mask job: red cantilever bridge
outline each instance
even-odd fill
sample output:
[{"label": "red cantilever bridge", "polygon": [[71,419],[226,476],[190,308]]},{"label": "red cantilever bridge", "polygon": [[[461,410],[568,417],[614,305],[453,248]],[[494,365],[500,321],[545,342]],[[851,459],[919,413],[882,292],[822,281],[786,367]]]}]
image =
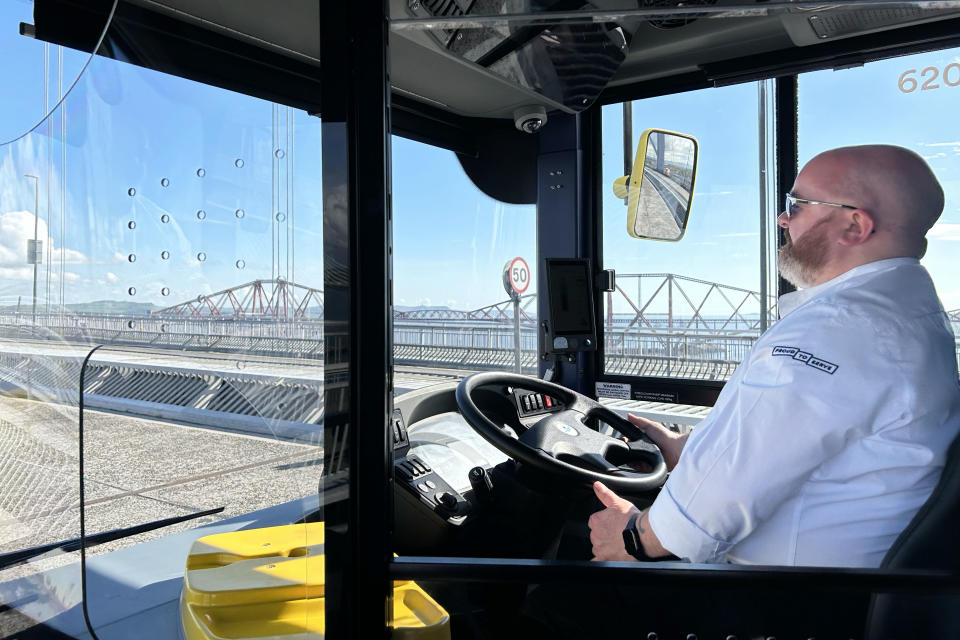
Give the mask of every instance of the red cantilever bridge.
[{"label": "red cantilever bridge", "polygon": [[209,294],[152,312],[156,316],[187,318],[247,318],[268,317],[301,319],[311,317],[321,318],[323,314],[323,292],[319,289],[287,281],[281,278],[274,280],[257,280]]},{"label": "red cantilever bridge", "polygon": [[[153,316],[183,318],[238,318],[323,319],[323,290],[281,279],[272,280],[257,280],[209,294],[152,312]],[[402,320],[478,320],[503,321],[512,319],[512,302],[508,300],[469,311],[464,311],[441,308],[421,308],[405,311],[395,311],[394,318]],[[521,296],[520,319],[524,322],[534,322],[528,309],[534,305],[535,295]]]},{"label": "red cantilever bridge", "polygon": [[[761,307],[759,294],[743,289],[671,274],[618,274],[617,295],[631,312],[617,323],[612,314],[614,303],[608,293],[607,326],[625,323],[627,328],[633,327],[657,330],[646,317],[656,308],[659,318],[678,318],[677,327],[686,330],[704,325],[713,328],[745,328],[753,330],[760,328],[756,314],[750,318],[740,315],[745,308],[755,311]],[[257,280],[209,294],[152,312],[153,317],[192,319],[268,319],[321,320],[323,316],[323,290],[278,278],[273,280]],[[419,308],[393,312],[395,320],[418,321],[482,321],[503,322],[512,321],[513,305],[509,299],[472,310],[458,310],[443,308]],[[536,294],[521,296],[520,317],[522,323],[534,323]],[[702,311],[710,299],[721,299],[727,307],[726,313],[709,320]],[[776,319],[775,300],[772,295],[767,304],[770,321]],[[960,308],[946,312],[953,323],[960,323]],[[664,309],[657,309],[657,301],[667,303]],[[626,289],[636,290],[636,295],[629,293]]]}]

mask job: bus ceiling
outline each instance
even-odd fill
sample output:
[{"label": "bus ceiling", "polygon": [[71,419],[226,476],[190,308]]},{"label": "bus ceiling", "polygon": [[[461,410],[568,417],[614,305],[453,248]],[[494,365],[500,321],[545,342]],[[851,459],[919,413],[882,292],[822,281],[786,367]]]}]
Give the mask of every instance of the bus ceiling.
[{"label": "bus ceiling", "polygon": [[[545,109],[575,113],[598,100],[604,103],[674,91],[853,64],[919,50],[942,48],[960,43],[960,3],[951,9],[922,9],[923,2],[858,1],[855,8],[836,1],[696,0],[692,2],[596,0],[590,3],[557,0],[537,3],[560,13],[564,23],[529,25],[499,16],[507,25],[483,22],[498,16],[478,16],[458,29],[439,19],[470,19],[473,0],[453,0],[445,3],[390,0],[392,18],[391,47],[391,79],[397,92],[422,104],[465,117],[512,118],[516,109],[537,100]],[[158,69],[206,82],[222,74],[221,83],[235,83],[221,66],[221,54],[281,72],[283,81],[299,75],[288,91],[287,103],[316,111],[320,99],[316,88],[320,57],[318,0],[299,0],[281,3],[225,3],[213,0],[118,0],[112,28],[101,53],[148,67],[177,65],[175,69]],[[35,37],[89,52],[99,36],[114,0],[35,0]],[[549,68],[549,77],[536,81],[528,74],[500,69],[509,60],[513,69],[533,65]],[[693,5],[702,5],[702,13],[635,17],[642,10],[662,12],[678,5],[688,13]],[[612,17],[608,23],[577,21],[569,16],[607,10]],[[592,86],[569,63],[590,56]],[[430,18],[433,5],[448,7],[430,29],[416,20]],[[255,74],[244,93],[269,91]],[[719,17],[733,9],[746,9],[744,17]],[[523,4],[501,0],[505,8]]]},{"label": "bus ceiling", "polygon": [[[840,2],[766,2],[762,0],[702,0],[686,3],[685,14],[667,17],[661,13],[683,4],[669,0],[635,3],[610,0],[542,2],[566,21],[556,25],[469,13],[482,3],[460,0],[445,3],[390,0],[392,21],[390,47],[394,134],[455,151],[469,177],[489,196],[508,203],[535,203],[539,130],[549,130],[551,120],[592,106],[826,68],[852,66],[891,56],[960,45],[960,2],[945,10],[924,10],[920,3],[858,2],[855,8]],[[299,0],[281,3],[225,3],[213,0],[120,0],[99,54],[177,76],[322,114],[318,0]],[[34,25],[21,25],[24,35],[90,52],[103,30],[114,0],[34,0]],[[609,23],[578,21],[570,7],[609,12]],[[543,112],[541,122],[520,132],[520,113]],[[550,72],[546,82],[521,71],[542,66]],[[717,17],[717,11],[746,10],[747,17]],[[577,70],[580,56],[591,59],[590,75]],[[473,18],[469,25],[457,27],[456,19]],[[423,21],[434,18],[439,27],[427,28]],[[430,13],[439,6],[447,7],[443,16]],[[662,12],[655,16],[638,13],[651,9]]]}]

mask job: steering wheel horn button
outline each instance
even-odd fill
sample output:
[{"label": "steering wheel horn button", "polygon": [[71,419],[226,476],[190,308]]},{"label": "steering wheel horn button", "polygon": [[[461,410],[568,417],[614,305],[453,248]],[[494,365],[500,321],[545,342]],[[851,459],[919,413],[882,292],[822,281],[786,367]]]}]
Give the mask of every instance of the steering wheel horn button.
[{"label": "steering wheel horn button", "polygon": [[575,429],[575,428],[565,424],[558,424],[555,425],[557,429],[568,436],[575,437],[580,435],[579,431]]}]

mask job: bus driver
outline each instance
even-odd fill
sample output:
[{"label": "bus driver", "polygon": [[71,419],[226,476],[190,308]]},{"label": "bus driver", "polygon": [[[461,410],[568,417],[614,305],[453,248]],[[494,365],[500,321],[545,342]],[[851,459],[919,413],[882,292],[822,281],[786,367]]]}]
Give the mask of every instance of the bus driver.
[{"label": "bus driver", "polygon": [[875,567],[932,491],[943,468],[946,450],[960,429],[960,396],[954,337],[927,270],[918,263],[926,248],[925,234],[939,218],[944,204],[943,192],[932,171],[918,154],[896,146],[871,145],[834,149],[816,156],[801,170],[778,221],[788,239],[778,255],[781,274],[800,289],[779,298],[780,320],[761,336],[725,386],[709,416],[687,437],[641,417],[629,416],[661,449],[672,473],[651,508],[642,512],[598,482],[593,488],[605,508],[589,517],[594,560],[632,560],[673,555],[698,563]]}]

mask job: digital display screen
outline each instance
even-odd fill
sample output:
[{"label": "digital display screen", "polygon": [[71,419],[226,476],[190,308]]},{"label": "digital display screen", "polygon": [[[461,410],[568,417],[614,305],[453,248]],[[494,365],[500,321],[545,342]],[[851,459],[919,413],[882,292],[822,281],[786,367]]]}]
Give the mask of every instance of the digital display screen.
[{"label": "digital display screen", "polygon": [[554,335],[593,334],[592,289],[589,277],[589,270],[586,261],[548,261],[548,285],[549,289],[551,317]]}]

